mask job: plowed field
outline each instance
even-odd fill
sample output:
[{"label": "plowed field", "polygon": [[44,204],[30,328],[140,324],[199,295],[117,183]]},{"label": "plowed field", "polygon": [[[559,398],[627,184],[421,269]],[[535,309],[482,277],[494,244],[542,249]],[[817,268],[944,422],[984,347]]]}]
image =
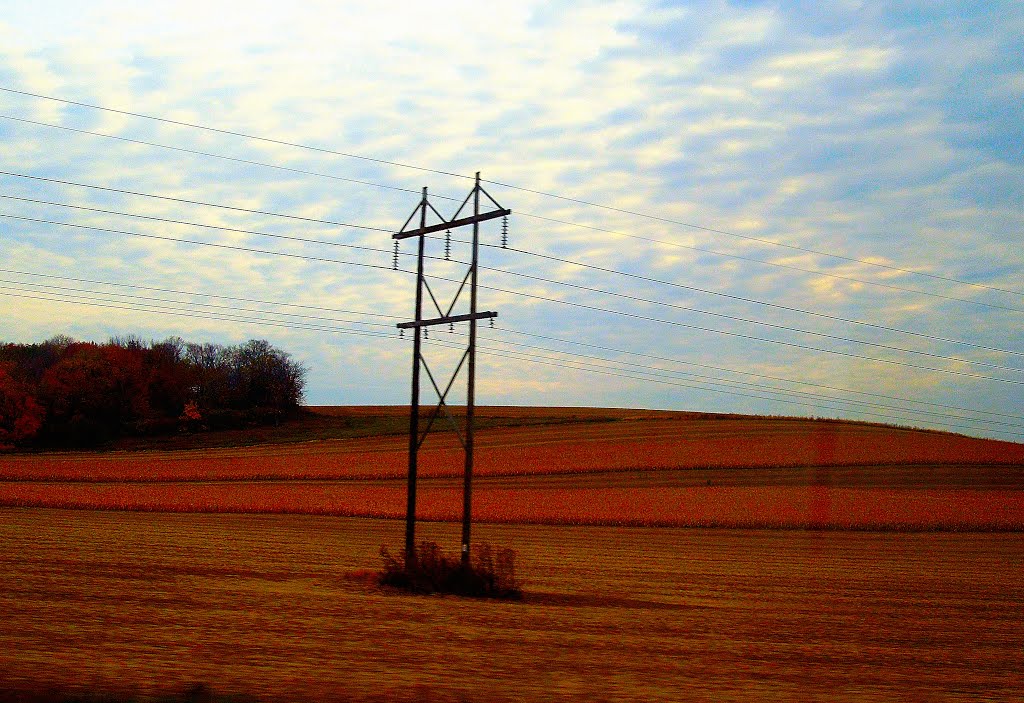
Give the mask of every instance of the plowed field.
[{"label": "plowed field", "polygon": [[[858,423],[638,411],[491,408],[480,413],[489,426],[478,433],[475,469],[474,518],[482,522],[841,529],[982,530],[1024,530],[1024,445]],[[260,512],[396,518],[404,515],[407,439],[400,434],[313,442],[202,450],[20,455],[0,458],[0,505],[183,512]],[[459,520],[461,515],[462,448],[454,432],[432,435],[421,451],[418,515],[427,520]],[[403,411],[376,408],[373,412],[397,415]]]},{"label": "plowed field", "polygon": [[[53,690],[69,695],[165,696],[204,682],[217,694],[271,701],[645,701],[1024,700],[1020,617],[1024,601],[1024,445],[865,424],[638,411],[489,409],[479,434],[474,489],[475,539],[516,548],[527,600],[516,603],[402,595],[377,588],[372,578],[380,545],[399,546],[402,533],[404,515],[406,437],[360,432],[359,415],[394,432],[401,409],[324,409],[318,432],[342,438],[281,442],[308,433],[302,427],[257,435],[273,443],[250,447],[3,455],[0,464],[0,701]],[[421,456],[420,517],[419,535],[453,549],[461,510],[461,451],[454,433],[430,436]],[[206,438],[175,439],[191,447]],[[239,434],[210,440],[233,443]]]},{"label": "plowed field", "polygon": [[[264,701],[468,701],[474,703],[554,701],[963,701],[1024,699],[1024,678],[1021,673],[1024,539],[1016,533],[887,533],[482,525],[478,537],[515,548],[526,585],[525,603],[496,603],[445,597],[404,596],[377,590],[358,572],[378,567],[377,546],[401,541],[401,522],[294,515],[186,515],[6,508],[0,519],[0,690],[61,689],[162,696],[204,681],[218,694],[255,696]],[[423,535],[445,544],[457,543],[457,527],[438,523],[423,525]]]}]

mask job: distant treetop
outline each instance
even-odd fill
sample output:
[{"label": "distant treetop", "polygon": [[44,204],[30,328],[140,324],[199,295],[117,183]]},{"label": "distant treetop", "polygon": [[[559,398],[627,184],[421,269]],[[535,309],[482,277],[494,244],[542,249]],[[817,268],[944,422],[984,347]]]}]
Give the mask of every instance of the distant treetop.
[{"label": "distant treetop", "polygon": [[135,335],[113,337],[105,344],[83,342],[61,335],[37,344],[0,344],[0,449],[21,445],[94,446],[119,436],[191,432],[279,421],[298,410],[302,402],[307,370],[287,353],[260,339],[235,346],[189,343],[177,337],[147,343]]}]

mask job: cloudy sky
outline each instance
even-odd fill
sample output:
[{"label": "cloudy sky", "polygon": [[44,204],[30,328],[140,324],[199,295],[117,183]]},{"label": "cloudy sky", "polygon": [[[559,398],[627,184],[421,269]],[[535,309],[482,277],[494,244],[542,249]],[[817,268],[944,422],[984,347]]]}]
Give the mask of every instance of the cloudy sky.
[{"label": "cloudy sky", "polygon": [[[1024,437],[1024,249],[1021,245],[1024,196],[1024,11],[1018,3],[913,3],[665,2],[303,2],[97,2],[0,2],[0,340],[33,343],[61,333],[99,342],[123,334],[227,343],[265,337],[308,366],[310,404],[393,404],[407,402],[411,346],[393,327],[413,314],[414,243],[405,241],[392,271],[392,238],[428,188],[432,205],[450,218],[481,171],[487,193],[509,210],[509,249],[501,249],[501,220],[481,226],[481,308],[499,311],[496,327],[480,329],[479,404],[616,406],[862,418],[1022,441]],[[452,295],[468,254],[465,230],[454,230],[450,263],[439,234],[427,242],[429,282],[439,298]],[[465,327],[431,333],[425,351],[440,383],[465,336]]]}]

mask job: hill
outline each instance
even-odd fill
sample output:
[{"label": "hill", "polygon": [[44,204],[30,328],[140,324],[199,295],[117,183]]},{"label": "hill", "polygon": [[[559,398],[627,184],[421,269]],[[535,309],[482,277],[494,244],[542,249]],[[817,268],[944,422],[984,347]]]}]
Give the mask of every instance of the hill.
[{"label": "hill", "polygon": [[[704,526],[811,527],[854,529],[1024,529],[1024,445],[939,432],[844,421],[634,410],[563,408],[481,408],[475,467],[474,518],[481,521],[504,522]],[[287,512],[397,518],[404,514],[407,447],[405,407],[315,408],[293,426],[213,437],[218,442],[264,439],[265,444],[181,449],[122,447],[119,451],[9,455],[0,460],[0,505],[200,512]],[[429,436],[421,451],[418,513],[425,520],[457,520],[461,514],[462,448],[454,431]]]}]

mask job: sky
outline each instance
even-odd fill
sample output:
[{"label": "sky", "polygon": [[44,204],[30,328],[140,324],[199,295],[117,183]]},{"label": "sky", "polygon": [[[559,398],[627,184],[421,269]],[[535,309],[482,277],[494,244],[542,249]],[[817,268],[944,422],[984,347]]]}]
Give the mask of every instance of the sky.
[{"label": "sky", "polygon": [[[415,240],[401,242],[398,271],[392,270],[392,237],[419,204],[423,186],[438,212],[450,219],[480,172],[487,195],[511,212],[505,249],[500,218],[480,225],[480,309],[498,311],[495,327],[480,326],[476,402],[485,405],[600,406],[851,418],[1024,440],[1024,246],[1024,9],[1019,3],[579,2],[303,2],[0,2],[0,342],[38,342],[59,334],[100,342],[119,335],[225,344],[265,338],[309,368],[306,402],[317,405],[408,403],[412,344],[394,326],[414,315]],[[444,304],[467,271],[469,228],[454,229],[449,262],[439,232],[426,242],[428,283]],[[442,389],[467,340],[464,325],[432,330],[424,355]],[[465,402],[461,375],[447,400]]]}]

